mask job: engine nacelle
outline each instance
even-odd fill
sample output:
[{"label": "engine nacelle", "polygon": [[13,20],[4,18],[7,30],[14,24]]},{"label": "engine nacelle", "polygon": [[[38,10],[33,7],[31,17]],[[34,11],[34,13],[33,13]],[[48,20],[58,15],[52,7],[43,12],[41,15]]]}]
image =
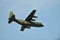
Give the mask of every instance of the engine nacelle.
[{"label": "engine nacelle", "polygon": [[29,29],[30,29],[30,26],[25,27]]},{"label": "engine nacelle", "polygon": [[32,21],[35,21],[35,19],[32,19]]},{"label": "engine nacelle", "polygon": [[37,16],[33,16],[35,18],[39,18]]}]

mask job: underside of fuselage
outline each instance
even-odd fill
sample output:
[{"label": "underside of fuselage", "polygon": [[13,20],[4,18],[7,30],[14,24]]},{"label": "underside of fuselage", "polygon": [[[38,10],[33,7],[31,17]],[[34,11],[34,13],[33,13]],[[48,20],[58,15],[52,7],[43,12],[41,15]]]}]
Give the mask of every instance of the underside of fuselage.
[{"label": "underside of fuselage", "polygon": [[30,22],[22,20],[15,19],[14,21],[18,23],[19,24],[28,26],[39,27],[43,27],[43,25],[41,23],[37,22]]}]

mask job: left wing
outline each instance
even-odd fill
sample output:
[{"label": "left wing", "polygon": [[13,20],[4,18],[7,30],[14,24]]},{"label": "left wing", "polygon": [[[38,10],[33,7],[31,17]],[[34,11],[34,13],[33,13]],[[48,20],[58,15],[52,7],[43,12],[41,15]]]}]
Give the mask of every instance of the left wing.
[{"label": "left wing", "polygon": [[20,31],[24,31],[27,26],[23,25],[22,26]]},{"label": "left wing", "polygon": [[33,10],[30,14],[25,20],[29,22],[33,19],[31,18],[35,16],[34,15],[36,11],[37,10]]}]

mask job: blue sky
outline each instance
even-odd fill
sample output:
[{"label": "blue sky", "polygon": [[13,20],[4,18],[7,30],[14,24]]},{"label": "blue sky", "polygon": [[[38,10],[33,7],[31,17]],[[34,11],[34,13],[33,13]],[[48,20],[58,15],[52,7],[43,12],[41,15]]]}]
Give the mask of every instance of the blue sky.
[{"label": "blue sky", "polygon": [[[0,20],[1,18],[0,23],[0,40],[55,40],[59,37],[60,33],[60,0],[0,0]],[[23,19],[24,20],[29,14],[33,9],[37,10],[35,15],[36,15],[39,17],[35,20],[44,24],[44,27],[42,28],[33,28],[33,27],[30,29],[25,29],[25,31],[23,32],[20,31],[21,25],[17,24],[18,23],[13,22],[10,24],[8,24],[8,20],[9,12],[12,11],[13,11],[16,16],[16,18],[21,19]]]}]

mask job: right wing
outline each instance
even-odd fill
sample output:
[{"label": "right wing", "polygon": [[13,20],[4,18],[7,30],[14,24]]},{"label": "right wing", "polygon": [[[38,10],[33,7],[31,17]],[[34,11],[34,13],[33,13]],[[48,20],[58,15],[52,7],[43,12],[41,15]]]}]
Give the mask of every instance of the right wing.
[{"label": "right wing", "polygon": [[[37,10],[33,10],[25,20],[29,22],[31,21],[34,16],[34,15],[36,11]],[[22,26],[20,31],[24,31],[27,26],[23,25]]]},{"label": "right wing", "polygon": [[29,22],[31,21],[34,16],[34,15],[36,11],[37,10],[33,10],[28,16],[25,20]]},{"label": "right wing", "polygon": [[23,25],[22,26],[20,31],[24,31],[27,26]]}]

